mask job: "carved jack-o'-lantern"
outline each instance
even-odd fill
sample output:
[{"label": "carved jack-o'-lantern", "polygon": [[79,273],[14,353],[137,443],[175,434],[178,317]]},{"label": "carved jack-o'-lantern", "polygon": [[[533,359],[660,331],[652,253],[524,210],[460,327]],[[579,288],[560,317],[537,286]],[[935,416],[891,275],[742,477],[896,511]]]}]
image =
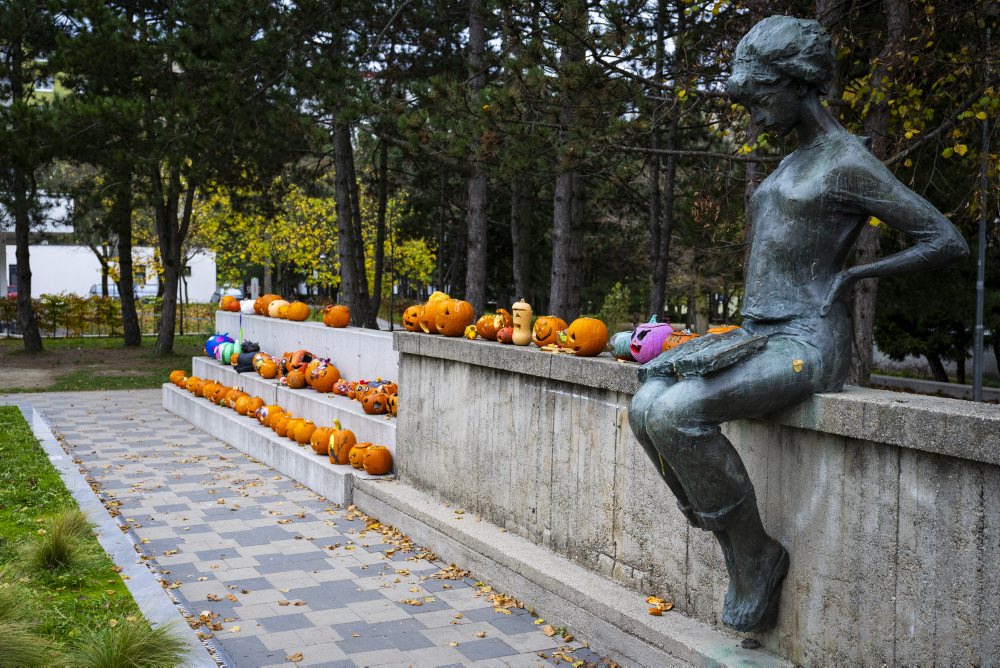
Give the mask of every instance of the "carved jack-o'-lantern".
[{"label": "carved jack-o'-lantern", "polygon": [[526,346],[531,342],[532,334],[531,326],[532,312],[531,306],[522,299],[512,306],[513,329],[512,338],[512,344],[520,346]]},{"label": "carved jack-o'-lantern", "polygon": [[715,335],[727,333],[728,332],[739,328],[738,326],[730,325],[718,325],[720,326],[711,327],[707,329],[706,334],[715,334]]},{"label": "carved jack-o'-lantern", "polygon": [[495,314],[485,314],[478,319],[476,323],[477,334],[481,337],[488,340],[496,341],[497,332],[504,327],[513,325],[513,321],[510,312],[502,308],[496,310]]},{"label": "carved jack-o'-lantern", "polygon": [[388,399],[389,395],[376,391],[372,391],[364,395],[361,400],[362,406],[365,413],[375,415],[385,414],[388,410]]},{"label": "carved jack-o'-lantern", "polygon": [[328,327],[340,328],[347,327],[350,322],[350,312],[348,307],[344,305],[328,305],[323,312],[323,323]]},{"label": "carved jack-o'-lantern", "polygon": [[604,351],[608,341],[608,331],[604,323],[600,319],[583,317],[574,320],[569,327],[558,335],[558,342],[561,347],[571,349],[577,356],[595,356]]},{"label": "carved jack-o'-lantern", "polygon": [[342,378],[335,382],[331,390],[334,394],[342,396],[347,396],[349,391],[350,385],[349,380]]},{"label": "carved jack-o'-lantern", "polygon": [[330,438],[328,445],[328,453],[331,463],[343,465],[349,463],[349,453],[356,443],[356,437],[352,431],[341,427],[339,420],[335,420],[334,423],[335,428]]},{"label": "carved jack-o'-lantern", "polygon": [[372,444],[368,442],[364,442],[362,443],[356,443],[351,449],[349,453],[349,463],[356,469],[362,469],[365,455],[368,449]]},{"label": "carved jack-o'-lantern", "polygon": [[394,394],[388,397],[387,404],[389,409],[389,413],[395,416],[398,414],[398,395]]},{"label": "carved jack-o'-lantern", "polygon": [[441,301],[436,305],[435,320],[436,328],[441,335],[454,337],[462,335],[466,327],[472,323],[474,316],[474,310],[470,303],[462,300],[451,299]]},{"label": "carved jack-o'-lantern", "polygon": [[314,430],[310,438],[309,443],[315,453],[325,456],[328,456],[330,438],[334,432],[334,428],[330,427],[319,427]]},{"label": "carved jack-o'-lantern", "polygon": [[419,319],[425,306],[422,305],[413,305],[404,310],[401,320],[404,328],[410,332],[415,332],[422,331],[419,323]]},{"label": "carved jack-o'-lantern", "polygon": [[655,315],[650,322],[639,325],[634,332],[630,344],[630,349],[632,356],[637,362],[644,364],[661,354],[663,342],[673,333],[673,328],[667,323],[657,323]]},{"label": "carved jack-o'-lantern", "polygon": [[533,326],[531,339],[533,343],[540,347],[552,344],[557,342],[558,333],[567,328],[567,323],[559,317],[550,315],[538,317]]},{"label": "carved jack-o'-lantern", "polygon": [[662,345],[662,351],[668,351],[691,340],[700,336],[700,335],[689,330],[685,330],[681,331],[675,331],[665,339]]},{"label": "carved jack-o'-lantern", "polygon": [[392,469],[392,456],[390,451],[386,447],[382,446],[370,445],[364,454],[363,463],[364,470],[371,475],[383,475],[389,473]]}]

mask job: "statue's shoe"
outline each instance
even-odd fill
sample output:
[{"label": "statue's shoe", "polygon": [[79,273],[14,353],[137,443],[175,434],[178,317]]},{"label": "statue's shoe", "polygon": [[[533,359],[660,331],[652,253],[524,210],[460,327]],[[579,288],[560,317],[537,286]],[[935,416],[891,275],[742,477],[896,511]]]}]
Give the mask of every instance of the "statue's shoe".
[{"label": "statue's shoe", "polygon": [[745,602],[745,605],[738,605],[735,601],[734,589],[732,581],[726,596],[722,618],[723,624],[740,632],[766,631],[774,627],[777,621],[778,607],[783,581],[789,569],[789,554],[781,544],[775,541],[774,545],[779,549],[765,581],[760,591],[761,595],[754,600]]}]

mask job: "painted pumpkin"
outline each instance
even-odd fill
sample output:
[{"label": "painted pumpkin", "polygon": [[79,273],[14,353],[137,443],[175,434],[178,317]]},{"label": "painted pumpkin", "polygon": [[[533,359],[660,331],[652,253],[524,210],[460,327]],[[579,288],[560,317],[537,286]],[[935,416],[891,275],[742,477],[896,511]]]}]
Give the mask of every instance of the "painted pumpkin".
[{"label": "painted pumpkin", "polygon": [[368,449],[373,444],[366,442],[362,443],[356,443],[351,449],[349,453],[349,462],[352,467],[359,470],[363,468],[364,457]]},{"label": "painted pumpkin", "polygon": [[655,315],[650,322],[639,325],[634,331],[630,344],[630,349],[632,356],[637,362],[644,364],[661,354],[664,341],[673,333],[673,328],[667,323],[657,323]]},{"label": "painted pumpkin", "polygon": [[738,326],[728,325],[722,325],[709,328],[706,333],[709,334],[715,334],[715,335],[727,333],[728,332],[739,328]]},{"label": "painted pumpkin", "polygon": [[260,376],[266,379],[272,379],[276,377],[278,370],[277,363],[274,359],[270,358],[264,361],[258,369],[258,372]]},{"label": "painted pumpkin", "polygon": [[558,340],[560,346],[572,350],[576,355],[585,357],[598,355],[605,350],[608,342],[608,333],[606,325],[600,320],[595,318],[582,317],[573,321],[568,328],[559,333]]},{"label": "painted pumpkin", "polygon": [[268,306],[267,313],[268,317],[276,318],[280,317],[279,314],[279,309],[284,306],[288,306],[290,304],[285,300],[281,299],[277,299],[270,302]]},{"label": "painted pumpkin", "polygon": [[187,376],[186,372],[182,370],[175,370],[170,373],[169,378],[170,382],[175,385],[179,385],[181,380]]},{"label": "painted pumpkin", "polygon": [[414,332],[422,331],[420,327],[419,320],[420,316],[423,311],[424,307],[423,305],[413,305],[404,310],[401,320],[405,331]]},{"label": "painted pumpkin", "polygon": [[326,393],[330,392],[334,385],[340,378],[340,374],[338,369],[327,361],[323,361],[308,373],[307,380],[312,388],[316,391],[322,393]]},{"label": "painted pumpkin", "polygon": [[388,395],[381,392],[374,391],[368,393],[363,396],[361,401],[363,410],[366,414],[377,415],[385,414],[388,410]]},{"label": "painted pumpkin", "polygon": [[398,412],[398,396],[395,394],[389,396],[387,400],[387,404],[389,409],[389,413],[395,416]]},{"label": "painted pumpkin", "polygon": [[341,428],[340,420],[335,420],[334,423],[335,428],[330,438],[328,445],[328,453],[331,463],[343,465],[349,464],[349,456],[351,450],[357,442],[354,433],[350,430]]},{"label": "painted pumpkin", "polygon": [[327,457],[329,453],[329,445],[330,439],[334,431],[333,427],[320,427],[315,429],[310,437],[309,443],[314,452]]},{"label": "painted pumpkin", "polygon": [[269,426],[269,420],[272,414],[278,412],[283,412],[283,408],[278,405],[265,405],[257,411],[256,416],[260,423],[265,426]]},{"label": "painted pumpkin", "polygon": [[301,445],[306,445],[310,443],[311,436],[316,430],[316,426],[312,421],[304,420],[301,424],[296,427],[294,435],[297,443]]},{"label": "painted pumpkin", "polygon": [[623,331],[615,334],[610,337],[609,345],[612,356],[616,359],[623,361],[635,361],[632,355],[631,349],[632,331]]},{"label": "painted pumpkin", "polygon": [[374,475],[383,475],[391,472],[393,460],[390,450],[384,446],[372,445],[366,449],[363,461],[364,470],[368,473]]},{"label": "painted pumpkin", "polygon": [[306,385],[305,375],[303,371],[296,369],[291,371],[290,371],[285,379],[288,387],[292,389],[303,389]]},{"label": "painted pumpkin", "polygon": [[348,307],[344,305],[330,305],[324,308],[322,319],[325,326],[339,328],[347,327],[350,322],[350,312]]},{"label": "painted pumpkin", "polygon": [[689,330],[685,330],[681,331],[676,331],[666,338],[662,345],[662,351],[668,351],[691,340],[700,336],[700,335]]},{"label": "painted pumpkin", "polygon": [[267,353],[262,352],[258,352],[254,354],[253,361],[253,369],[259,373],[261,366],[267,361],[272,359]]},{"label": "painted pumpkin", "polygon": [[206,357],[215,357],[216,349],[220,344],[227,342],[233,342],[233,339],[228,336],[228,334],[215,334],[207,339],[205,346]]},{"label": "painted pumpkin", "polygon": [[567,328],[567,323],[557,316],[549,315],[537,318],[532,329],[531,341],[539,347],[552,344],[557,342],[557,337],[559,332]]},{"label": "painted pumpkin", "polygon": [[334,394],[347,397],[350,389],[350,382],[346,379],[342,378],[335,382],[331,390]]},{"label": "painted pumpkin", "polygon": [[513,327],[507,326],[498,330],[496,340],[503,344],[512,344]]},{"label": "painted pumpkin", "polygon": [[289,304],[287,311],[287,319],[293,321],[305,321],[309,316],[311,311],[308,305],[300,301],[296,301]]}]

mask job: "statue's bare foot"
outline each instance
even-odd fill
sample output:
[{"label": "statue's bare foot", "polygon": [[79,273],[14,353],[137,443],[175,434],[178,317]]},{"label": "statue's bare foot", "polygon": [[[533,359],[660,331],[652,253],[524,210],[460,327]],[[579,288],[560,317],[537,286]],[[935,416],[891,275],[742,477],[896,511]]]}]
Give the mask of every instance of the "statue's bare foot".
[{"label": "statue's bare foot", "polygon": [[789,566],[789,556],[783,545],[769,538],[759,549],[750,554],[734,556],[729,564],[730,580],[725,600],[722,620],[727,626],[743,632],[768,630],[776,625],[781,586]]}]

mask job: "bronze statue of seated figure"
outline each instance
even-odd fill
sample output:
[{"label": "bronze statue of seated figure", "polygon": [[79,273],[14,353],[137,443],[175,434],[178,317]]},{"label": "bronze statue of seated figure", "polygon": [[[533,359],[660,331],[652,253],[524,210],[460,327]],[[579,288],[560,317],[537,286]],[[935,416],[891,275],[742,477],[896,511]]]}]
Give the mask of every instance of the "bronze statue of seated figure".
[{"label": "bronze statue of seated figure", "polygon": [[[740,456],[719,428],[726,421],[762,415],[797,403],[815,393],[841,390],[848,372],[853,333],[849,305],[851,286],[859,279],[929,269],[969,252],[959,231],[930,204],[904,186],[867,149],[863,140],[848,133],[819,101],[832,77],[834,57],[830,38],[817,22],[776,15],[758,23],[737,45],[727,86],[730,96],[748,109],[755,124],[780,134],[797,133],[799,144],[760,185],[750,199],[748,217],[752,221],[742,328],[720,335],[708,335],[670,350],[640,368],[641,387],[632,400],[629,413],[630,426],[692,525],[714,533],[721,547],[730,579],[721,620],[738,631],[762,631],[775,626],[782,583],[789,566],[789,552],[764,531],[753,487]],[[909,248],[865,265],[843,268],[849,252],[871,215],[908,235],[914,243]]]}]

